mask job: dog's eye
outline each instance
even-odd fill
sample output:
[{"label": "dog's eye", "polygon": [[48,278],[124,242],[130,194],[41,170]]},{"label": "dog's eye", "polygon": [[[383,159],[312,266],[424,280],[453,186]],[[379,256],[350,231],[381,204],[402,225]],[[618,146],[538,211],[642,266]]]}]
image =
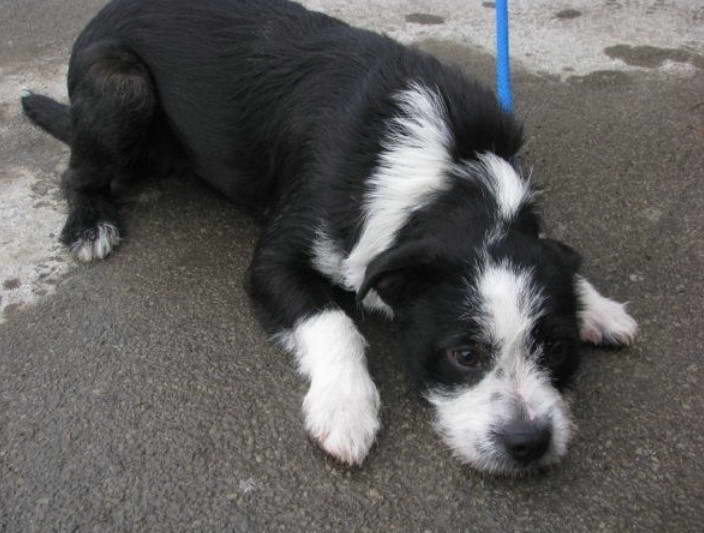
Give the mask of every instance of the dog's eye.
[{"label": "dog's eye", "polygon": [[449,362],[460,369],[465,370],[477,366],[479,359],[477,351],[471,347],[467,346],[460,347],[452,348],[446,350],[446,356]]}]

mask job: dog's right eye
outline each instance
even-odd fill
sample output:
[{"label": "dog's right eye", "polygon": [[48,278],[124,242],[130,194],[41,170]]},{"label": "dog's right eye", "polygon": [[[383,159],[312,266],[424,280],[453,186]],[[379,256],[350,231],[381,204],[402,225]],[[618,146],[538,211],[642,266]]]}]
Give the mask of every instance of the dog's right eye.
[{"label": "dog's right eye", "polygon": [[467,346],[460,347],[452,348],[446,350],[446,357],[451,364],[457,367],[461,370],[466,370],[477,366],[479,358],[474,348]]}]

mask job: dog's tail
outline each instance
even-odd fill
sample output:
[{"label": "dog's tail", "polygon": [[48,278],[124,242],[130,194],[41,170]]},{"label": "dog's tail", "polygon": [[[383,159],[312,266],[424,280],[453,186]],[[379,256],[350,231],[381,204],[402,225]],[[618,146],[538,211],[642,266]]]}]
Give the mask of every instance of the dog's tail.
[{"label": "dog's tail", "polygon": [[57,139],[67,144],[71,144],[72,132],[70,114],[70,105],[62,104],[46,96],[35,94],[27,90],[23,90],[21,97],[21,102],[24,112],[31,121]]}]

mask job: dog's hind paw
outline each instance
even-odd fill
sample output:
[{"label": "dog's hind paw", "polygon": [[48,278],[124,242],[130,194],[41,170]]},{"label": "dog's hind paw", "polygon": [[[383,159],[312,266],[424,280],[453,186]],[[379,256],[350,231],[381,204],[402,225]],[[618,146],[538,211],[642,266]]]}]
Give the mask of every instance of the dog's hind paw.
[{"label": "dog's hind paw", "polygon": [[580,322],[580,337],[582,341],[597,345],[626,346],[632,344],[638,331],[637,323],[626,310],[626,305],[613,300],[602,295],[584,278],[580,278],[578,282],[581,310],[579,314]]},{"label": "dog's hind paw", "polygon": [[79,261],[88,262],[98,259],[105,259],[119,243],[121,239],[118,228],[114,225],[109,223],[99,223],[94,227],[83,231],[78,239],[72,242],[69,247],[71,252]]},{"label": "dog's hind paw", "polygon": [[380,426],[379,415],[380,400],[377,390],[373,382],[369,378],[350,387],[337,387],[332,384],[322,388],[317,388],[314,382],[305,398],[303,408],[307,432],[325,452],[340,462],[349,465],[361,465],[373,444]]}]

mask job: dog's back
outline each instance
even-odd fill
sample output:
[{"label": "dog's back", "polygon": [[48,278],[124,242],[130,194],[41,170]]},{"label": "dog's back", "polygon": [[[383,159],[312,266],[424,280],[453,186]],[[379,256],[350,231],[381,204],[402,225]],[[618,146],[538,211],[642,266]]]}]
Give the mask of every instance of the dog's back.
[{"label": "dog's back", "polygon": [[118,42],[137,56],[149,70],[158,96],[158,103],[176,137],[187,150],[191,164],[196,173],[235,200],[270,196],[273,182],[297,174],[306,157],[304,149],[319,132],[328,115],[342,106],[354,105],[353,96],[375,62],[383,61],[383,56],[400,53],[397,43],[372,33],[352,28],[346,24],[323,14],[311,12],[297,4],[280,0],[249,1],[207,0],[196,2],[185,0],[116,0],[107,6],[86,28],[75,45],[69,72],[69,94],[84,75],[86,68],[81,53],[98,42],[109,40]]},{"label": "dog's back", "polygon": [[[520,144],[520,131],[509,117],[499,113],[492,93],[429,56],[374,33],[351,27],[344,22],[284,0],[149,0],[113,0],[89,23],[74,45],[69,71],[69,94],[72,100],[81,81],[92,67],[96,48],[118,48],[127,52],[148,70],[157,100],[152,121],[161,130],[169,130],[179,143],[172,151],[184,151],[193,171],[239,204],[257,203],[275,196],[277,185],[290,185],[291,177],[301,177],[305,168],[325,166],[353,138],[364,144],[353,151],[368,155],[377,153],[387,122],[398,110],[393,96],[413,82],[437,88],[446,102],[461,158],[489,149],[504,157],[512,156]],[[68,110],[62,112],[37,99],[24,101],[28,115],[55,136],[70,138],[59,130],[65,127]],[[354,168],[346,171],[359,181],[376,162],[373,157],[366,161],[352,161]]]}]

